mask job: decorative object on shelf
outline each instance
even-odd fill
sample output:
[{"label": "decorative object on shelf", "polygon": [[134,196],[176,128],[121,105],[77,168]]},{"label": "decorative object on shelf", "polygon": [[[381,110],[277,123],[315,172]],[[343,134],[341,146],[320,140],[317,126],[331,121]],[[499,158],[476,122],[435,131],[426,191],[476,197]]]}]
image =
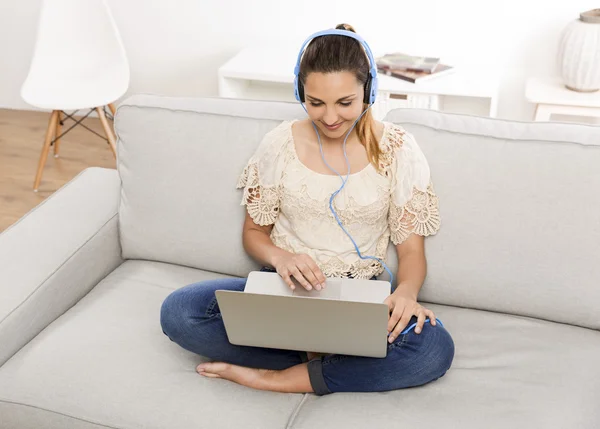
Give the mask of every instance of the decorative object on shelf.
[{"label": "decorative object on shelf", "polygon": [[566,26],[561,36],[558,52],[558,63],[564,84],[569,89],[581,92],[593,92],[600,89],[600,9],[595,9],[581,13],[579,19],[573,21]]}]

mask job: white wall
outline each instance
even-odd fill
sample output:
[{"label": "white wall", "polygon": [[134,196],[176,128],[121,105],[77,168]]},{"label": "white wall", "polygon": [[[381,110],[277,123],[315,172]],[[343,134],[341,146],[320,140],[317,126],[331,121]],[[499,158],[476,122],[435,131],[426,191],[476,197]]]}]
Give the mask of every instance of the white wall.
[{"label": "white wall", "polygon": [[[501,6],[478,0],[458,0],[451,2],[440,0],[401,2],[394,0],[306,0],[293,2],[285,0],[108,0],[125,45],[131,66],[131,82],[128,94],[140,92],[190,96],[217,95],[217,68],[241,48],[250,44],[285,43],[295,52],[307,36],[315,31],[333,27],[340,22],[349,22],[367,40],[376,55],[402,50],[417,54],[438,56],[454,65],[473,64],[484,72],[486,68],[501,78],[498,117],[525,120],[531,119],[533,108],[524,98],[524,81],[530,75],[552,75],[557,73],[555,58],[560,33],[569,21],[577,18],[580,12],[599,6],[593,0],[572,0],[567,2],[527,1],[505,0]],[[0,0],[0,107],[30,109],[20,98],[19,89],[26,76],[32,52],[41,0]]]}]

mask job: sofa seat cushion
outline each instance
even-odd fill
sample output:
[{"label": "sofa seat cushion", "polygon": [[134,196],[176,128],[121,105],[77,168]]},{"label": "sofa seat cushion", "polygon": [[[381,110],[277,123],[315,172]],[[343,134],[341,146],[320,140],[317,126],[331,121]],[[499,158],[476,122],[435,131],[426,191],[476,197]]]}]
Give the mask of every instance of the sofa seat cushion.
[{"label": "sofa seat cushion", "polygon": [[0,427],[19,428],[172,428],[284,428],[304,397],[300,394],[284,394],[253,390],[228,381],[202,377],[195,372],[195,367],[206,359],[180,347],[163,334],[159,319],[161,303],[172,290],[198,281],[226,276],[195,269],[156,262],[130,260],[125,262],[97,285],[91,292],[43,331],[0,368]]},{"label": "sofa seat cushion", "polygon": [[178,428],[207,427],[214,428],[307,429],[316,427],[355,428],[404,427],[483,428],[597,428],[600,421],[600,367],[597,363],[600,352],[600,331],[520,316],[424,303],[435,312],[452,334],[456,349],[453,365],[443,377],[424,386],[383,393],[338,393],[322,397],[257,391],[223,380],[204,378],[195,373],[195,366],[206,359],[180,348],[163,334],[159,322],[160,304],[172,290],[200,280],[223,277],[219,274],[163,263],[128,260],[102,281],[77,304],[56,320],[0,368],[0,426],[12,428]]},{"label": "sofa seat cushion", "polygon": [[526,317],[455,307],[430,304],[422,304],[434,311],[452,335],[455,345],[455,356],[452,366],[444,376],[427,385],[389,392],[362,394],[341,393],[320,397],[308,396],[295,419],[293,428],[338,427],[346,429],[379,428],[390,427],[390,422],[397,428],[494,429],[499,428],[590,429],[600,427],[600,364],[600,331]]}]

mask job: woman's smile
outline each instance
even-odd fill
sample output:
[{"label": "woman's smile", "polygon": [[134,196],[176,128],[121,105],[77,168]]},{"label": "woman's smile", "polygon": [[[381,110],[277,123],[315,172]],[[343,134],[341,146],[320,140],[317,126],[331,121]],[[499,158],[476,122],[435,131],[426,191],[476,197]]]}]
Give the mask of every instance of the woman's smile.
[{"label": "woman's smile", "polygon": [[336,123],[338,124],[331,124],[334,126],[330,126],[323,122],[322,122],[324,126],[325,126],[327,130],[332,131],[339,129],[340,127],[343,123],[343,121],[341,122]]}]

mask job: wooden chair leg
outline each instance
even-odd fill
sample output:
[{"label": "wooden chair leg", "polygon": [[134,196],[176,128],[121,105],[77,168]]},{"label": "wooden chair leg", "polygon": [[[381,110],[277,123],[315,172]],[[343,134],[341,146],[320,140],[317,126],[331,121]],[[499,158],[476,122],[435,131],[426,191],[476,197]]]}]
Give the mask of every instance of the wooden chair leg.
[{"label": "wooden chair leg", "polygon": [[116,109],[113,103],[109,103],[108,106],[114,118],[115,112],[116,114]]},{"label": "wooden chair leg", "polygon": [[52,139],[56,131],[56,127],[59,111],[55,110],[51,113],[48,127],[46,133],[44,144],[40,157],[37,171],[35,179],[33,188],[36,193],[38,190],[42,175],[43,170],[47,159]]},{"label": "wooden chair leg", "polygon": [[111,148],[111,149],[116,160],[116,146],[115,139],[103,109],[102,107],[96,107],[96,110],[101,121],[103,127]]},{"label": "wooden chair leg", "polygon": [[[63,111],[58,111],[58,116],[56,126],[55,138],[59,136],[61,132],[62,128],[61,123],[63,117],[62,112]],[[54,157],[58,159],[59,155],[60,139],[56,139],[54,143]]]}]

